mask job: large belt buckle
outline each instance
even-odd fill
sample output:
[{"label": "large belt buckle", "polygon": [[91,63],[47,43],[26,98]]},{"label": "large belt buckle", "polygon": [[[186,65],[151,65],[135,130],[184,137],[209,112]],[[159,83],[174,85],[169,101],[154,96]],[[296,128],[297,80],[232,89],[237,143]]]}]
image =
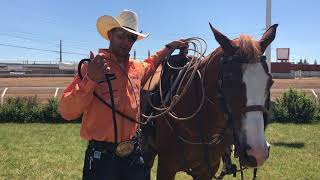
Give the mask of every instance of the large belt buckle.
[{"label": "large belt buckle", "polygon": [[119,143],[116,149],[116,155],[120,157],[125,157],[132,153],[134,149],[134,145],[132,141],[123,141],[125,142],[121,142],[120,145]]}]

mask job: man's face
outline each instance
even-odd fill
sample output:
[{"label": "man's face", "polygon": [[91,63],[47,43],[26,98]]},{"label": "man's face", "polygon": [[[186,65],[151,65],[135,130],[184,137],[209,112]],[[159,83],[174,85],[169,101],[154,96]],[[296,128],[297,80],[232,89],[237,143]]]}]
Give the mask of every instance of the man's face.
[{"label": "man's face", "polygon": [[129,53],[133,45],[137,38],[137,35],[128,32],[123,29],[119,28],[118,28],[109,32],[110,48],[113,53],[118,56],[122,57],[126,57]]}]

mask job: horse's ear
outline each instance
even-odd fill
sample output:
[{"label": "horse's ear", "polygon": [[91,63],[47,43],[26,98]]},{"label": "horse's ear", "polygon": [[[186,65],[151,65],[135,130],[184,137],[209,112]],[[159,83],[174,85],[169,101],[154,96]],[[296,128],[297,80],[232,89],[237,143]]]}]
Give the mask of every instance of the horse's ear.
[{"label": "horse's ear", "polygon": [[263,35],[260,41],[259,41],[261,49],[261,52],[264,53],[264,52],[269,45],[275,38],[276,34],[276,30],[278,26],[278,24],[275,24],[270,27],[266,31]]},{"label": "horse's ear", "polygon": [[210,22],[209,21],[209,25],[215,37],[215,38],[220,45],[224,52],[230,55],[233,55],[235,53],[236,49],[233,45],[232,40],[231,40],[227,37],[212,26]]}]

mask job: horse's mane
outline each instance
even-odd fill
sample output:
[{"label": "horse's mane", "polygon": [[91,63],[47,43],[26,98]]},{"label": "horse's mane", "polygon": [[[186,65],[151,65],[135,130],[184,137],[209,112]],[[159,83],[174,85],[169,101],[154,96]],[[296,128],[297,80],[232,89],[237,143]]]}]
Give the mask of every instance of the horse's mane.
[{"label": "horse's mane", "polygon": [[[260,47],[257,41],[254,41],[252,37],[248,35],[240,35],[239,38],[234,39],[233,42],[239,49],[238,50],[239,55],[243,57],[246,57],[249,61],[249,63],[253,63],[258,61],[259,60],[258,56],[261,54]],[[205,58],[203,62],[203,63],[207,63],[207,61],[215,60],[220,58],[223,54],[223,51],[221,47],[220,47],[216,49],[206,57]]]},{"label": "horse's mane", "polygon": [[258,56],[261,54],[260,47],[258,44],[258,42],[253,40],[251,36],[247,35],[240,35],[240,37],[239,38],[234,40],[234,41],[239,48],[239,55],[245,57],[249,60],[249,63],[253,63],[260,59],[258,59]]},{"label": "horse's mane", "polygon": [[204,65],[210,63],[212,61],[218,60],[223,54],[223,51],[221,47],[216,48],[215,50],[205,57],[201,64]]}]

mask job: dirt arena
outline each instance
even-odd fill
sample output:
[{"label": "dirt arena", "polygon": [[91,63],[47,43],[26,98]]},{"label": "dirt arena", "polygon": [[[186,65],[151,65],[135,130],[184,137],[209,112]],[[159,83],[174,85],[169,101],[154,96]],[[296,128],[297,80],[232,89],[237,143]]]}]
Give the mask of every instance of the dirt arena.
[{"label": "dirt arena", "polygon": [[[0,78],[0,93],[2,94],[5,88],[8,88],[5,97],[12,96],[30,96],[35,94],[39,97],[41,101],[46,101],[47,98],[54,95],[56,91],[56,88],[60,88],[58,90],[57,96],[60,97],[63,91],[68,84],[72,81],[73,77],[32,77],[30,78]],[[312,90],[320,97],[320,78],[304,78],[302,79],[274,79],[275,82],[272,88],[272,96],[274,100],[277,97],[287,89],[291,87],[294,88],[300,89],[304,91],[311,96],[314,96]]]},{"label": "dirt arena", "polygon": [[57,88],[59,88],[57,92],[57,97],[61,97],[63,91],[66,87],[73,79],[73,77],[30,77],[26,78],[0,78],[0,89],[1,95],[6,87],[7,88],[8,88],[4,97],[5,100],[7,98],[5,97],[14,96],[30,96],[37,95],[37,96],[42,103],[47,102],[47,98],[54,96]]}]

